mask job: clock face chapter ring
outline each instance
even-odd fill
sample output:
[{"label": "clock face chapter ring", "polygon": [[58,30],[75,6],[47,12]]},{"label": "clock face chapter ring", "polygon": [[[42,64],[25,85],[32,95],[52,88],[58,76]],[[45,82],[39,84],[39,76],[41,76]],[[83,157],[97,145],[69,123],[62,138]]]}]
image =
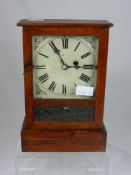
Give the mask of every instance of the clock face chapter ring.
[{"label": "clock face chapter ring", "polygon": [[[95,97],[96,84],[97,70],[97,62],[99,43],[99,39],[94,36],[37,36],[33,36],[32,40],[33,52],[33,67],[34,65],[33,74],[33,90],[34,98],[39,99],[94,99]],[[76,90],[77,86],[88,87],[93,87],[93,92],[92,96],[84,95],[76,95]]]}]

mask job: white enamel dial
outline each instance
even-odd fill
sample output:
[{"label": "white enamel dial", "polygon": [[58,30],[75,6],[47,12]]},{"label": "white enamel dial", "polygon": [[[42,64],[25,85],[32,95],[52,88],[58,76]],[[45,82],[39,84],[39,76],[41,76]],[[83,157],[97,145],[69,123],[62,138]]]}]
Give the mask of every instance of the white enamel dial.
[{"label": "white enamel dial", "polygon": [[88,99],[92,97],[84,96],[80,96],[76,95],[76,86],[90,86],[94,87],[94,95],[92,98],[95,96],[96,83],[97,67],[98,47],[99,41],[97,37],[91,36],[84,36],[80,37],[74,36],[34,36],[32,44],[33,44],[33,88],[34,98],[51,99],[77,99],[84,98]]}]

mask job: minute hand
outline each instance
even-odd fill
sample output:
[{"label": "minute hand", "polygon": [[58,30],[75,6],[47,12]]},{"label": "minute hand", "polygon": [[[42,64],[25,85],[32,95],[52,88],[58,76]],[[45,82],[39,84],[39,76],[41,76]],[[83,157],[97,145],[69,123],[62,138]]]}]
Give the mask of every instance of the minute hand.
[{"label": "minute hand", "polygon": [[58,53],[57,51],[57,54],[59,57],[62,64],[62,65],[66,65],[65,64],[60,54],[60,50]]},{"label": "minute hand", "polygon": [[53,50],[59,57],[62,64],[62,65],[66,65],[65,64],[60,54],[60,50],[57,48],[53,42],[53,41],[49,43],[49,44]]}]

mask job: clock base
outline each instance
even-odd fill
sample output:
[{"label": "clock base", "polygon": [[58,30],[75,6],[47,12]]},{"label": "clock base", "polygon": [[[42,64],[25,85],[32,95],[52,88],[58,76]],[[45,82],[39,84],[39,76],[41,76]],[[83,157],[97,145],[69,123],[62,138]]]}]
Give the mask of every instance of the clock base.
[{"label": "clock base", "polygon": [[104,127],[100,129],[80,130],[74,130],[52,131],[48,131],[27,129],[23,126],[21,133],[22,151],[25,152],[104,152],[106,149],[106,131],[105,127]]}]

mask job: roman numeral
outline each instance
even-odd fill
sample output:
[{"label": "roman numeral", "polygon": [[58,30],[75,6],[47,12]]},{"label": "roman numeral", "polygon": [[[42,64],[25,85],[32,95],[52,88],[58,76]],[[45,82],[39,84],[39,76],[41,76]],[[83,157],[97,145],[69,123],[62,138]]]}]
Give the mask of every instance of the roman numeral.
[{"label": "roman numeral", "polygon": [[55,53],[58,53],[59,51],[55,45],[53,41],[52,40],[49,44],[51,48],[52,48]]},{"label": "roman numeral", "polygon": [[45,57],[46,58],[50,58],[46,55],[41,53],[38,54]]},{"label": "roman numeral", "polygon": [[92,69],[96,67],[92,64],[93,65],[83,65],[83,69]]},{"label": "roman numeral", "polygon": [[68,49],[68,38],[62,38],[62,41],[63,49]]},{"label": "roman numeral", "polygon": [[42,83],[43,83],[49,79],[49,77],[47,73],[43,74],[43,75],[39,77],[39,79],[41,82]]},{"label": "roman numeral", "polygon": [[52,83],[49,85],[48,90],[50,91],[54,91],[54,90],[56,86],[56,84],[53,80]]},{"label": "roman numeral", "polygon": [[46,65],[33,65],[33,68],[38,69],[46,69]]},{"label": "roman numeral", "polygon": [[82,73],[79,78],[83,81],[86,82],[88,82],[90,79],[91,78],[86,75]]},{"label": "roman numeral", "polygon": [[92,54],[89,52],[88,52],[80,57],[82,58],[82,59]]},{"label": "roman numeral", "polygon": [[78,48],[80,44],[80,41],[75,48],[74,50],[75,52]]},{"label": "roman numeral", "polygon": [[66,85],[63,84],[62,87],[62,93],[64,96],[67,92]]}]

